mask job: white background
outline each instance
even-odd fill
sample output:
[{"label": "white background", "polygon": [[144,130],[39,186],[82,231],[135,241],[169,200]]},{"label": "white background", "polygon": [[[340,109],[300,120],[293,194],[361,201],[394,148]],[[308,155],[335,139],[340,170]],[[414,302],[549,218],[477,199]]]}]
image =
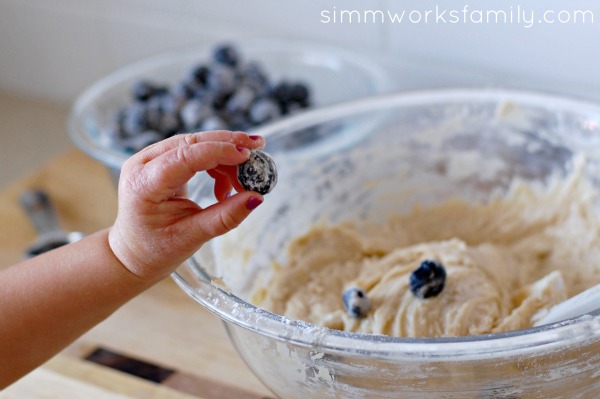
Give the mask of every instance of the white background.
[{"label": "white background", "polygon": [[[206,43],[243,37],[271,37],[310,40],[338,45],[367,54],[391,69],[399,80],[399,89],[445,86],[484,85],[535,88],[599,100],[600,44],[600,2],[593,0],[552,1],[548,0],[511,1],[481,0],[406,0],[305,0],[301,1],[259,0],[0,0],[0,91],[25,95],[70,104],[82,90],[102,76],[127,63],[160,51],[195,43]],[[521,24],[431,23],[412,24],[370,23],[325,24],[321,22],[321,10],[388,10],[396,12],[433,9],[493,9],[517,12],[519,8],[540,16],[545,10],[593,10],[595,19],[593,24],[536,24],[528,29]]]}]

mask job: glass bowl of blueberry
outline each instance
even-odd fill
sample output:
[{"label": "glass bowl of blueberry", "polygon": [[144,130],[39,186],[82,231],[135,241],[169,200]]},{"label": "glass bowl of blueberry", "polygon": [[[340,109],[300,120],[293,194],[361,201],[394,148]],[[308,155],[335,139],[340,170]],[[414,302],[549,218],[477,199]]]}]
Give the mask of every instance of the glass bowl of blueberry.
[{"label": "glass bowl of blueberry", "polygon": [[[279,399],[315,398],[597,398],[600,391],[600,311],[556,322],[536,324],[546,309],[599,282],[600,272],[596,258],[600,244],[600,202],[598,194],[600,165],[600,106],[544,94],[495,89],[449,89],[445,90],[382,95],[312,110],[261,127],[255,131],[268,139],[266,149],[277,168],[277,184],[248,219],[233,231],[206,244],[172,276],[189,296],[223,320],[233,344],[250,368]],[[353,126],[363,131],[343,145],[324,152],[295,139],[323,126]],[[211,178],[200,178],[190,188],[190,197],[203,206],[213,203]]]},{"label": "glass bowl of blueberry", "polygon": [[[199,46],[176,50],[145,59],[116,71],[92,85],[78,98],[73,107],[69,123],[70,136],[76,145],[88,154],[108,166],[116,179],[124,159],[146,146],[177,133],[221,129],[248,131],[266,123],[309,109],[393,90],[392,81],[384,69],[367,58],[339,48],[303,42],[267,40],[216,43],[211,46]],[[304,137],[314,139],[315,132]]]}]

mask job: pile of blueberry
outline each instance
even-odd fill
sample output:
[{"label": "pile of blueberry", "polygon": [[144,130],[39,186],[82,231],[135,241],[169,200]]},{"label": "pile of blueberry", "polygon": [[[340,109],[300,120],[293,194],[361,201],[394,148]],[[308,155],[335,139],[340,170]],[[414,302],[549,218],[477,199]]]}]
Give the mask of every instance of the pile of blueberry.
[{"label": "pile of blueberry", "polygon": [[110,146],[132,153],[136,152],[148,145],[179,133],[220,129],[237,130],[245,130],[311,106],[310,89],[305,83],[283,80],[273,83],[258,62],[253,61],[243,62],[239,52],[235,46],[226,44],[214,47],[210,61],[193,66],[182,80],[170,87],[159,83],[143,80],[136,82],[131,89],[132,102],[117,111],[110,126],[105,131],[105,136]]}]

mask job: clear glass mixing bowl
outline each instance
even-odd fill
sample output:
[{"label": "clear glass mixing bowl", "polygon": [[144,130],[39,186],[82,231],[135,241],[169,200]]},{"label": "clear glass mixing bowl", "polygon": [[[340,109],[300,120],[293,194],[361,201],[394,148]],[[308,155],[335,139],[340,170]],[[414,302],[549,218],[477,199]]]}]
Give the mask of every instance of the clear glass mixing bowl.
[{"label": "clear glass mixing bowl", "polygon": [[[432,204],[457,196],[477,203],[508,189],[514,178],[542,183],[572,171],[574,159],[584,153],[587,159],[583,172],[595,185],[600,185],[600,106],[538,94],[496,90],[450,90],[380,96],[316,110],[266,126],[257,132],[265,136],[280,173],[278,186],[241,227],[207,244],[174,274],[175,281],[194,299],[223,319],[232,341],[249,368],[280,398],[496,398],[600,398],[600,312],[554,324],[507,333],[455,338],[408,339],[340,332],[281,317],[254,306],[247,301],[255,290],[268,284],[273,272],[273,261],[284,265],[287,242],[323,219],[333,223],[349,220],[383,221],[390,215],[409,210],[415,204]],[[213,202],[211,179],[199,175],[191,186],[191,197],[201,204]],[[331,133],[313,136],[314,131]]]}]

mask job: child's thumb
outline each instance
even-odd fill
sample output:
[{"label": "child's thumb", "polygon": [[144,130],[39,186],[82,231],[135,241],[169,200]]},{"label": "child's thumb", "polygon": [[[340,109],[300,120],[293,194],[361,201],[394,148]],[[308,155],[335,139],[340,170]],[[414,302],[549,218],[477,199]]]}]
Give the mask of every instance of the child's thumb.
[{"label": "child's thumb", "polygon": [[224,234],[238,227],[254,209],[258,207],[264,200],[262,195],[258,193],[250,191],[246,191],[234,195],[220,202],[214,204],[204,209],[198,216],[201,220],[200,227],[205,235],[205,242],[211,239]]}]

